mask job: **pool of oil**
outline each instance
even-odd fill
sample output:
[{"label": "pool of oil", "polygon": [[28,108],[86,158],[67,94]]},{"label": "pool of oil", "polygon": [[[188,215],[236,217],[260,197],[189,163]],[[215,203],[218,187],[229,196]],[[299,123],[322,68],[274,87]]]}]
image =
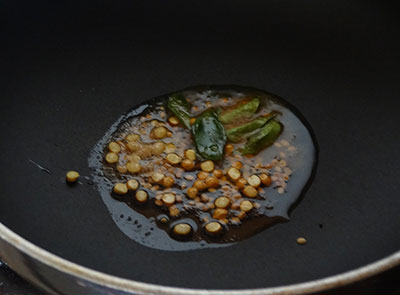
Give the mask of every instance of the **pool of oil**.
[{"label": "pool of oil", "polygon": [[[170,115],[166,107],[170,94],[151,99],[140,105],[133,108],[117,120],[93,148],[89,157],[89,165],[93,172],[93,179],[102,198],[118,228],[131,239],[145,246],[158,249],[175,251],[228,246],[250,237],[278,223],[289,221],[289,211],[305,192],[315,171],[317,160],[316,142],[308,125],[302,115],[292,106],[277,96],[257,89],[237,86],[192,87],[180,91],[194,107],[191,115],[195,116],[201,113],[210,106],[226,108],[245,98],[257,96],[262,101],[257,114],[263,114],[273,111],[280,112],[279,120],[284,126],[283,131],[275,143],[251,158],[242,158],[243,163],[251,168],[245,173],[250,174],[266,173],[276,178],[270,187],[263,187],[256,199],[257,206],[239,225],[231,224],[224,224],[223,234],[215,237],[206,234],[204,230],[205,218],[207,222],[213,220],[211,213],[204,212],[195,206],[187,207],[184,202],[176,205],[181,213],[176,217],[168,216],[168,211],[153,204],[157,191],[147,188],[143,188],[149,195],[149,200],[145,205],[135,202],[133,194],[126,196],[117,196],[111,193],[114,183],[133,179],[142,180],[142,178],[132,175],[118,173],[115,168],[104,161],[105,152],[110,141],[122,140],[127,133],[136,133],[143,122],[154,120],[165,123]],[[180,152],[188,148],[194,148],[190,132],[182,127],[174,127],[179,129],[179,139],[173,137],[165,140],[166,143],[174,142]],[[171,235],[171,230],[174,225],[182,222],[190,224],[192,228],[192,234],[184,239]],[[181,187],[184,181],[188,188],[193,182],[183,178],[176,178],[176,183],[171,189],[174,193],[185,195]],[[266,165],[272,163],[279,163],[282,159],[285,163],[285,172],[290,171],[288,179],[282,180],[283,170],[277,165],[265,169]],[[234,160],[227,158],[215,163],[217,168],[225,169]],[[142,162],[144,179],[152,170],[150,160]],[[212,200],[223,193],[221,188],[207,194]],[[235,150],[244,144],[236,143]],[[160,222],[164,216],[169,222]],[[150,131],[146,131],[144,137],[148,136]],[[195,176],[197,171],[191,174]]]}]

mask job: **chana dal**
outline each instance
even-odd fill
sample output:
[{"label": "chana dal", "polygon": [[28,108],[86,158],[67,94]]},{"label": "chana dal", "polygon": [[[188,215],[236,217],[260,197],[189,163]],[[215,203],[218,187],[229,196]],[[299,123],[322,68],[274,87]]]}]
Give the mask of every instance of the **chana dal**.
[{"label": "chana dal", "polygon": [[224,246],[243,240],[277,223],[288,220],[288,211],[300,196],[314,171],[316,150],[311,133],[300,114],[283,100],[271,94],[258,90],[233,86],[229,89],[223,87],[193,88],[154,99],[133,109],[120,119],[94,148],[89,161],[103,199],[120,229],[133,240],[150,247],[167,250],[180,250]]}]

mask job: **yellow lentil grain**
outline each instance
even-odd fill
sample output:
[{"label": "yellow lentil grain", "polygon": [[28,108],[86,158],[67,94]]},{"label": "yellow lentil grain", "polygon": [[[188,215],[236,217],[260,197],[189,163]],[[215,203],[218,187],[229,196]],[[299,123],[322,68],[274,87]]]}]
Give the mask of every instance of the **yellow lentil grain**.
[{"label": "yellow lentil grain", "polygon": [[240,169],[244,166],[243,165],[240,161],[237,161],[233,163],[232,166],[233,167],[239,169]]},{"label": "yellow lentil grain", "polygon": [[272,180],[270,176],[264,173],[260,175],[261,182],[266,186],[268,187],[272,184]]},{"label": "yellow lentil grain", "polygon": [[250,201],[246,200],[244,202],[243,200],[240,204],[240,209],[245,212],[246,212],[250,211],[253,207],[253,205]]},{"label": "yellow lentil grain", "polygon": [[226,217],[228,214],[228,210],[220,208],[216,209],[215,209],[213,213],[213,218],[216,219],[222,219],[226,218]]},{"label": "yellow lentil grain", "polygon": [[108,163],[112,164],[118,162],[119,157],[118,156],[116,153],[111,152],[107,154],[105,158]]},{"label": "yellow lentil grain", "polygon": [[179,215],[180,214],[180,210],[174,205],[173,204],[170,208],[169,206],[169,212],[170,216],[175,217]]},{"label": "yellow lentil grain", "polygon": [[168,130],[165,127],[161,126],[160,127],[156,127],[152,130],[152,134],[154,138],[158,139],[162,139],[166,137],[167,137]]},{"label": "yellow lentil grain", "polygon": [[201,180],[205,180],[208,176],[208,173],[204,172],[205,171],[201,171],[197,174],[197,178]]},{"label": "yellow lentil grain", "polygon": [[206,178],[205,182],[208,188],[209,187],[214,188],[219,186],[219,180],[216,178],[212,176]]},{"label": "yellow lentil grain", "polygon": [[179,125],[179,121],[177,117],[173,116],[171,117],[170,118],[169,116],[168,121],[171,126],[175,126]]},{"label": "yellow lentil grain", "polygon": [[252,198],[256,197],[258,193],[258,191],[252,186],[246,186],[243,190],[243,192],[247,197]]},{"label": "yellow lentil grain", "polygon": [[201,194],[201,199],[200,197],[201,201],[202,202],[207,202],[211,199],[205,194]]},{"label": "yellow lentil grain", "polygon": [[77,171],[68,171],[66,174],[66,181],[70,183],[75,183],[78,179],[80,175],[79,174]]},{"label": "yellow lentil grain", "polygon": [[237,167],[232,167],[230,168],[229,168],[227,173],[230,178],[235,181],[239,179],[241,176],[241,174]]},{"label": "yellow lentil grain", "polygon": [[128,188],[126,184],[122,183],[116,183],[113,188],[113,191],[115,194],[122,195],[126,194],[128,192]]},{"label": "yellow lentil grain", "polygon": [[147,182],[143,182],[145,183],[142,183],[142,186],[145,188],[150,189],[152,186],[153,185]]},{"label": "yellow lentil grain", "polygon": [[258,187],[261,183],[261,182],[260,178],[256,175],[254,175],[250,176],[247,180],[247,181],[250,185],[254,187]]},{"label": "yellow lentil grain", "polygon": [[183,168],[187,171],[189,171],[193,169],[195,165],[193,161],[189,159],[184,159],[181,164],[182,168]]},{"label": "yellow lentil grain", "polygon": [[307,241],[304,237],[301,237],[297,238],[296,242],[300,245],[303,245],[307,243]]},{"label": "yellow lentil grain", "polygon": [[167,206],[170,206],[174,204],[176,200],[175,195],[171,193],[167,193],[162,195],[162,199],[163,203]]},{"label": "yellow lentil grain", "polygon": [[236,186],[239,188],[237,189],[243,189],[247,183],[247,180],[243,178],[241,178],[236,182]]},{"label": "yellow lentil grain", "polygon": [[240,219],[244,219],[246,216],[246,212],[242,211],[238,214],[237,218],[238,217]]},{"label": "yellow lentil grain", "polygon": [[173,229],[173,232],[178,235],[186,235],[190,234],[190,233],[192,229],[190,225],[186,223],[178,223],[180,224],[176,224]]},{"label": "yellow lentil grain", "polygon": [[153,143],[151,147],[152,154],[157,155],[159,155],[165,151],[166,147],[165,143],[161,142],[162,141],[158,141],[154,143]]},{"label": "yellow lentil grain", "polygon": [[108,146],[108,147],[111,153],[112,152],[118,154],[121,150],[121,149],[120,145],[116,142],[110,142]]},{"label": "yellow lentil grain", "polygon": [[162,185],[165,187],[169,187],[173,186],[174,182],[175,182],[173,177],[169,176],[165,177],[164,177],[162,181]]},{"label": "yellow lentil grain", "polygon": [[202,162],[201,165],[200,164],[202,170],[206,172],[210,172],[214,170],[214,163],[210,160],[209,160]]},{"label": "yellow lentil grain", "polygon": [[187,189],[187,194],[189,197],[189,198],[193,199],[197,196],[198,192],[198,189],[194,187],[191,187]]},{"label": "yellow lentil grain", "polygon": [[187,149],[184,153],[185,157],[190,160],[195,161],[196,159],[196,153],[194,149]]},{"label": "yellow lentil grain", "polygon": [[131,162],[138,162],[142,159],[141,158],[139,155],[136,154],[132,154],[128,156],[128,161]]},{"label": "yellow lentil grain", "polygon": [[130,162],[126,165],[128,172],[132,173],[136,173],[140,172],[141,168],[142,169],[141,165],[137,162]]},{"label": "yellow lentil grain", "polygon": [[141,203],[143,203],[147,201],[148,195],[146,191],[142,190],[138,190],[135,195],[137,201]]},{"label": "yellow lentil grain", "polygon": [[139,182],[137,180],[133,179],[129,180],[128,180],[126,184],[129,191],[130,190],[137,190],[139,186]]},{"label": "yellow lentil grain", "polygon": [[235,199],[241,199],[242,198],[241,194],[237,193],[239,194],[234,194],[233,197]]},{"label": "yellow lentil grain", "polygon": [[193,185],[197,190],[198,188],[198,191],[202,191],[206,189],[207,187],[206,183],[204,181],[200,180],[196,180]]},{"label": "yellow lentil grain", "polygon": [[129,151],[132,152],[136,152],[142,149],[143,148],[142,144],[141,144],[137,142],[128,142],[126,146]]},{"label": "yellow lentil grain", "polygon": [[218,222],[213,221],[215,222],[210,222],[205,225],[205,228],[206,232],[213,235],[221,233],[223,229],[222,225]]},{"label": "yellow lentil grain", "polygon": [[127,169],[125,165],[117,165],[117,169],[119,173],[123,174],[127,173]]},{"label": "yellow lentil grain", "polygon": [[221,178],[221,177],[223,174],[222,170],[219,170],[217,169],[213,171],[213,175],[217,178]]},{"label": "yellow lentil grain", "polygon": [[171,165],[175,165],[180,163],[182,160],[182,158],[176,154],[175,153],[171,153],[167,155],[166,159]]},{"label": "yellow lentil grain", "polygon": [[140,140],[140,135],[136,134],[130,134],[125,137],[125,141],[128,143],[130,142],[134,142]]},{"label": "yellow lentil grain", "polygon": [[162,179],[163,181],[164,176],[165,175],[160,172],[156,171],[154,172],[153,173],[151,177],[153,181],[157,183],[161,183]]},{"label": "yellow lentil grain", "polygon": [[234,150],[234,146],[231,144],[226,144],[224,148],[226,155],[230,155],[232,154]]},{"label": "yellow lentil grain", "polygon": [[168,143],[167,145],[166,152],[168,153],[172,153],[174,150],[175,152],[176,146],[172,143]]},{"label": "yellow lentil grain", "polygon": [[217,208],[221,208],[224,209],[228,207],[230,203],[230,201],[228,197],[222,196],[223,197],[218,197],[215,201],[214,203]]}]

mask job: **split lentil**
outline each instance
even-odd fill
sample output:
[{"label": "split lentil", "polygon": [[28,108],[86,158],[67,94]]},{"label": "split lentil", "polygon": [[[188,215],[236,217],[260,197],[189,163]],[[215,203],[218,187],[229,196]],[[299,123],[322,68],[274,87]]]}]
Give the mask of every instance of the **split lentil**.
[{"label": "split lentil", "polygon": [[68,171],[66,174],[66,181],[70,183],[75,183],[78,179],[80,175],[79,174],[77,171]]},{"label": "split lentil", "polygon": [[[180,112],[175,113],[165,104],[154,103],[139,115],[127,116],[103,147],[102,160],[103,174],[114,183],[112,196],[118,200],[124,202],[138,213],[155,220],[155,231],[138,242],[144,243],[158,230],[165,230],[173,238],[197,241],[206,240],[209,245],[215,243],[228,243],[245,238],[274,223],[265,210],[274,210],[272,205],[280,199],[286,202],[293,202],[293,196],[299,192],[291,192],[290,179],[299,176],[299,167],[291,165],[301,153],[296,153],[297,149],[303,151],[296,138],[290,136],[290,120],[286,120],[284,132],[267,146],[262,140],[251,145],[252,140],[258,140],[255,136],[267,123],[248,135],[242,136],[239,130],[231,130],[246,124],[253,124],[254,119],[263,118],[277,107],[278,112],[274,120],[288,115],[288,111],[277,103],[259,105],[249,117],[241,118],[246,112],[234,112],[235,108],[258,100],[250,95],[234,97],[226,96],[208,99],[206,104],[203,97],[191,94],[182,98],[189,103],[188,111],[189,117],[183,118]],[[200,150],[193,130],[197,127],[203,115],[214,107],[223,111],[214,115],[218,119],[230,121],[221,125],[229,135],[234,134],[235,141],[231,141],[229,136],[222,146],[216,146],[225,135],[221,134],[205,150],[212,154],[220,148],[223,158],[206,157]],[[303,133],[297,133],[297,137],[302,139]],[[230,119],[231,116],[239,116],[238,119]],[[246,148],[248,152],[241,154]],[[208,138],[213,138],[209,133]]]}]

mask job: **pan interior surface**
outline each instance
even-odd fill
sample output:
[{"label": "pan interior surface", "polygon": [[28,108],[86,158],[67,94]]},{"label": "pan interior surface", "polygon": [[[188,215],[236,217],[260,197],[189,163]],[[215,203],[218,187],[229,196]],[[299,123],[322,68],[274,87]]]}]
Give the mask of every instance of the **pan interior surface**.
[{"label": "pan interior surface", "polygon": [[[12,1],[0,3],[0,13],[3,19],[0,78],[2,144],[1,149],[0,221],[23,237],[54,254],[99,271],[139,281],[180,287],[230,289],[269,287],[306,281],[344,272],[389,255],[400,248],[398,209],[400,205],[398,177],[400,167],[397,136],[400,132],[399,105],[399,22],[390,3],[369,1],[346,3],[334,1],[257,1],[250,5],[243,1],[190,3],[182,1],[171,2],[157,1],[113,1],[91,2]],[[197,84],[229,84],[248,85],[278,93],[299,109],[309,121],[318,139],[320,153],[317,175],[305,198],[291,214],[291,222],[278,225],[231,247],[179,252],[167,252],[143,247],[127,237],[116,228],[91,180],[84,177],[72,190],[65,185],[65,171],[76,169],[84,176],[90,176],[87,160],[91,148],[117,118],[127,110],[151,97]],[[299,236],[307,237],[308,243],[302,247],[295,243]]]}]

